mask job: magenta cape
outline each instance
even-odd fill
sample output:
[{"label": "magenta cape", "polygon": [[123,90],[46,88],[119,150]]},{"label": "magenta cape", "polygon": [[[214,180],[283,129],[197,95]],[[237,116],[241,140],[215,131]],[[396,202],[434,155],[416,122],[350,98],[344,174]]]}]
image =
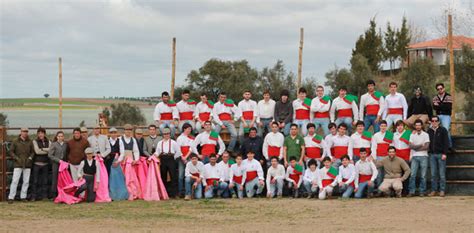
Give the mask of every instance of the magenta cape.
[{"label": "magenta cape", "polygon": [[162,181],[160,171],[159,172],[158,159],[154,156],[149,156],[151,157],[147,159],[150,162],[148,170],[145,192],[143,196],[144,196],[144,200],[149,201],[154,201],[165,200],[169,199],[164,185]]},{"label": "magenta cape", "polygon": [[148,167],[147,158],[142,156],[140,156],[140,158],[134,166],[137,177],[139,181],[141,191],[141,195],[138,197],[141,199],[143,199],[143,193],[145,193],[147,176],[148,172]]},{"label": "magenta cape", "polygon": [[61,203],[72,204],[79,203],[83,198],[73,196],[74,194],[81,185],[85,183],[85,180],[83,179],[74,183],[68,169],[70,164],[62,160],[59,162],[58,179],[57,185],[58,195],[53,202],[57,203]]},{"label": "magenta cape", "polygon": [[98,166],[100,166],[100,178],[99,187],[97,187],[96,196],[95,202],[111,202],[111,199],[109,195],[109,188],[108,175],[103,159],[100,155],[96,155],[95,158],[97,167]]},{"label": "magenta cape", "polygon": [[128,200],[134,200],[139,198],[141,194],[140,185],[135,171],[132,165],[133,159],[129,157],[127,157],[124,164],[123,165],[123,170],[125,178],[125,181],[127,189],[129,196]]}]

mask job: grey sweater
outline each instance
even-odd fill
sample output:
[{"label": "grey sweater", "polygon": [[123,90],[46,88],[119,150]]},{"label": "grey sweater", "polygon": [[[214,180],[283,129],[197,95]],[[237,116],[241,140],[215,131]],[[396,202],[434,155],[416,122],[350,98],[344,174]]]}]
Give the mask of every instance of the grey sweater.
[{"label": "grey sweater", "polygon": [[62,145],[58,142],[56,141],[51,144],[48,154],[49,159],[55,163],[59,163],[59,161],[64,159],[66,155],[67,143],[65,142],[62,143]]}]

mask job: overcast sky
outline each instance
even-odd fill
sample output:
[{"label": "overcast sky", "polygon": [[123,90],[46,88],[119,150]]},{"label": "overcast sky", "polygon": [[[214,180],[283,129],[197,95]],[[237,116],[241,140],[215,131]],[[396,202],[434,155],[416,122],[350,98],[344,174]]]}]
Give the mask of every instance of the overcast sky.
[{"label": "overcast sky", "polygon": [[[0,55],[1,85],[0,96],[4,98],[23,97],[41,97],[45,92],[57,97],[58,79],[58,57],[63,57],[63,96],[68,97],[138,96],[156,96],[170,87],[171,67],[171,42],[173,37],[177,37],[177,85],[182,84],[190,70],[200,68],[210,57],[229,60],[247,59],[251,65],[257,68],[274,65],[278,59],[283,60],[289,70],[297,72],[299,37],[299,27],[305,27],[305,40],[303,56],[303,77],[316,77],[320,83],[324,82],[324,74],[336,64],[340,67],[347,66],[356,39],[368,27],[369,19],[375,15],[379,25],[385,27],[387,20],[399,27],[403,15],[420,27],[432,28],[432,17],[442,14],[442,8],[451,1],[431,0],[345,1],[306,1],[302,0],[280,1],[228,1],[224,0],[190,1],[142,1],[138,0],[96,1],[77,0],[73,1],[1,0],[1,51]],[[458,7],[469,7],[470,0],[461,0]]]}]

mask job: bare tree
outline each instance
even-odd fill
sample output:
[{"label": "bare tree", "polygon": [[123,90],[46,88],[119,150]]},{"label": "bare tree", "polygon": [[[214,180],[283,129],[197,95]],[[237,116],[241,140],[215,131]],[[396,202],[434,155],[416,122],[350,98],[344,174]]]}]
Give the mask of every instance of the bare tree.
[{"label": "bare tree", "polygon": [[474,10],[471,2],[469,7],[462,6],[458,5],[463,3],[455,4],[454,2],[445,5],[438,16],[432,17],[433,30],[433,34],[439,37],[447,37],[448,31],[448,14],[451,14],[453,18],[453,34],[456,35],[473,36],[474,20]]},{"label": "bare tree", "polygon": [[421,42],[428,40],[428,34],[425,28],[421,27],[418,26],[414,21],[410,21],[409,25],[409,29],[410,37],[411,38],[410,43],[413,44]]}]

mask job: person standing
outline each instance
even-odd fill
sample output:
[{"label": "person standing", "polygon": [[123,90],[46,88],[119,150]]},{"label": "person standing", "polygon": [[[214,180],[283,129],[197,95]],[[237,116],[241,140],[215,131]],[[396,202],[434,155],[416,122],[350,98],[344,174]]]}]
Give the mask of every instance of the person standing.
[{"label": "person standing", "polygon": [[316,127],[313,123],[309,123],[307,126],[308,135],[304,137],[305,151],[305,162],[309,167],[309,161],[314,160],[316,163],[317,167],[319,167],[323,158],[322,153],[323,155],[323,149],[326,148],[325,142],[322,136],[317,134],[316,133]]},{"label": "person standing", "polygon": [[195,150],[192,146],[194,142],[195,137],[191,133],[193,129],[191,125],[192,124],[184,123],[181,130],[182,133],[178,137],[176,141],[181,151],[181,156],[177,159],[178,169],[178,194],[183,197],[185,193],[185,169],[187,164],[190,159],[190,155],[193,153],[197,154],[197,150]]},{"label": "person standing", "polygon": [[198,133],[204,131],[204,124],[207,120],[208,121],[212,122],[213,118],[213,112],[214,102],[208,100],[207,94],[203,92],[200,96],[201,101],[197,104],[195,109],[194,116],[196,123],[195,131]]},{"label": "person standing", "polygon": [[420,119],[423,123],[424,124],[430,121],[431,118],[433,114],[431,103],[431,101],[425,96],[424,96],[420,87],[416,87],[415,86],[414,91],[415,96],[411,99],[410,104],[408,108],[408,115],[407,113],[408,118],[405,122],[410,128],[414,128],[414,124],[415,120]]},{"label": "person standing", "polygon": [[[351,139],[353,144],[353,159],[354,163],[358,161],[360,158],[360,149],[364,147],[367,151],[367,155],[370,155],[371,153],[370,149],[372,144],[372,133],[365,131],[364,130],[365,127],[364,122],[360,121],[359,120],[356,124],[356,132],[351,135]],[[378,128],[378,124],[377,122],[377,126]]]},{"label": "person standing", "polygon": [[239,141],[242,145],[245,137],[245,134],[248,133],[249,129],[253,127],[257,128],[257,123],[259,123],[257,103],[253,100],[251,100],[252,95],[251,91],[247,90],[242,94],[244,99],[239,102],[238,105],[239,111],[241,114],[240,118],[239,137]]},{"label": "person standing", "polygon": [[109,178],[110,178],[111,171],[111,167],[115,159],[119,159],[118,158],[120,154],[120,140],[118,132],[116,128],[112,127],[109,131],[110,135],[109,142],[111,150],[109,156],[104,159],[104,163],[106,167]]},{"label": "person standing", "polygon": [[100,155],[104,160],[108,157],[111,152],[111,146],[107,138],[107,136],[103,135],[100,134],[100,126],[97,125],[93,130],[93,134],[88,138],[88,141],[90,146],[93,150],[94,151],[94,155]]},{"label": "person standing", "polygon": [[[352,127],[359,119],[359,113],[356,101],[357,99],[356,97],[347,93],[347,87],[339,87],[339,96],[333,100],[330,110],[330,114],[331,122],[335,122],[334,123],[339,126],[342,122],[346,125],[349,136],[352,132]],[[336,111],[337,113],[337,119],[336,116]]]},{"label": "person standing", "polygon": [[387,123],[389,129],[393,124],[399,120],[404,120],[407,118],[407,114],[408,106],[405,96],[397,91],[398,84],[395,82],[391,82],[389,85],[390,94],[385,97],[385,106],[384,111],[383,118]]},{"label": "person standing", "polygon": [[[372,126],[374,132],[378,132],[379,128],[378,124],[382,118],[383,113],[385,108],[385,100],[381,92],[375,91],[375,84],[374,80],[367,80],[367,86],[368,92],[361,96],[359,111],[359,119],[364,121],[366,131]],[[365,115],[364,113],[365,110]]]},{"label": "person standing", "polygon": [[307,92],[305,88],[299,88],[298,93],[298,97],[297,99],[293,101],[292,106],[293,104],[293,124],[296,124],[300,130],[301,133],[304,137],[307,133],[306,128],[306,125],[310,122],[311,116],[310,118],[311,99],[307,98]]},{"label": "person standing", "polygon": [[331,103],[331,100],[329,96],[324,96],[324,87],[320,85],[316,87],[316,92],[317,96],[311,100],[311,105],[312,121],[316,127],[315,131],[317,132],[318,128],[322,128],[324,135],[325,136],[329,134],[329,131],[328,126],[330,122],[330,116],[329,112]]},{"label": "person standing", "polygon": [[280,96],[280,100],[275,104],[274,121],[278,122],[280,130],[283,130],[283,134],[286,136],[289,135],[290,129],[291,124],[293,119],[293,107],[292,103],[289,99],[289,91],[285,89],[281,91]]},{"label": "person standing", "polygon": [[12,204],[16,196],[17,188],[19,181],[20,177],[23,176],[23,180],[21,189],[20,198],[22,201],[26,201],[29,184],[31,170],[34,153],[34,148],[33,143],[28,136],[28,128],[21,128],[19,137],[13,141],[10,148],[10,155],[14,160],[14,165],[13,176],[12,181],[10,186],[10,190],[8,198],[8,203]]},{"label": "person standing", "polygon": [[194,116],[196,105],[196,101],[192,99],[190,99],[190,91],[186,89],[182,92],[181,96],[182,100],[177,103],[177,109],[179,116],[179,120],[178,129],[180,130],[182,129],[184,124],[187,123],[191,125],[193,131],[195,128]]},{"label": "person standing", "polygon": [[384,193],[387,195],[391,195],[391,189],[395,190],[396,197],[400,198],[402,195],[403,185],[402,183],[410,177],[411,170],[407,163],[402,159],[396,156],[396,151],[395,147],[391,146],[388,149],[388,155],[382,160],[377,161],[376,166],[382,168],[384,172],[384,178],[382,184],[379,186],[380,194]]},{"label": "person standing", "polygon": [[46,137],[46,130],[40,127],[37,131],[37,139],[33,141],[33,143],[35,154],[33,158],[33,173],[32,194],[31,201],[42,200],[43,198],[47,198],[47,186],[49,165],[49,161],[48,154],[51,144],[51,143]]},{"label": "person standing", "polygon": [[436,196],[439,190],[439,196],[443,197],[445,196],[446,178],[446,164],[447,154],[449,146],[449,140],[448,133],[447,129],[440,125],[440,118],[437,116],[431,116],[431,126],[428,130],[429,139],[430,139],[429,149],[431,176],[431,188],[432,190],[429,196]]},{"label": "person standing", "polygon": [[451,123],[452,103],[452,98],[450,94],[445,91],[445,88],[443,83],[437,83],[436,85],[436,89],[438,93],[433,99],[433,108],[435,111],[437,116],[439,117],[441,125],[448,131],[449,144],[449,148],[452,148],[452,142],[450,132]]},{"label": "person standing", "polygon": [[239,108],[235,106],[233,100],[227,99],[225,91],[219,94],[219,101],[214,106],[213,111],[213,115],[215,116],[214,120],[217,124],[215,128],[216,132],[220,133],[221,129],[227,129],[231,137],[230,142],[227,149],[228,150],[233,152],[235,148],[237,141],[237,132],[235,126],[235,121],[241,117],[241,113]]},{"label": "person standing", "polygon": [[[372,139],[372,147],[371,145],[372,158],[373,160],[380,161],[384,159],[384,158],[388,156],[388,149],[392,143],[393,141],[393,134],[392,132],[387,130],[388,126],[387,125],[387,121],[383,120],[380,123],[380,131],[374,134],[373,138]],[[378,186],[380,186],[383,181],[384,177],[384,171],[382,167],[379,167],[378,176],[376,180],[377,187]]]},{"label": "person standing", "polygon": [[396,125],[396,130],[393,137],[393,145],[396,149],[396,155],[404,160],[409,164],[410,162],[410,158],[411,150],[409,144],[410,138],[412,134],[412,130],[405,129],[405,123],[401,120],[400,120],[396,122],[395,127]]},{"label": "person standing", "polygon": [[69,167],[73,181],[75,182],[78,181],[78,175],[77,177],[79,166],[79,165],[83,160],[85,157],[85,152],[84,152],[86,148],[90,147],[88,140],[81,135],[81,131],[80,128],[75,128],[73,131],[73,138],[68,141],[67,144],[67,155],[65,161],[66,161],[70,164]]},{"label": "person standing", "polygon": [[171,132],[171,138],[175,138],[176,123],[179,119],[179,116],[178,111],[176,107],[176,103],[172,100],[170,100],[170,98],[169,93],[165,91],[161,94],[162,100],[162,102],[158,103],[155,108],[153,117],[160,130],[160,134],[164,134],[163,133],[164,128],[169,128]]},{"label": "person standing", "polygon": [[80,127],[81,136],[87,140],[87,139],[89,135],[87,127]]},{"label": "person standing", "polygon": [[272,158],[275,157],[280,162],[283,158],[283,149],[285,138],[283,134],[279,132],[279,123],[277,122],[272,122],[272,131],[266,135],[263,144],[262,152],[267,162],[267,167],[270,167]]},{"label": "person standing", "polygon": [[339,168],[341,164],[343,155],[348,155],[350,160],[352,160],[353,156],[353,146],[352,139],[348,136],[346,135],[346,131],[347,127],[345,123],[341,123],[337,128],[337,135],[333,136],[326,146],[331,149],[326,150],[328,151],[329,157],[333,158],[333,164],[335,168]]},{"label": "person standing", "polygon": [[[168,193],[169,197],[173,198],[177,196],[178,181],[178,177],[175,160],[181,157],[181,150],[177,143],[172,138],[171,140],[170,130],[165,128],[163,131],[163,138],[158,144],[155,154],[159,159],[160,163],[160,168],[161,176],[165,185],[167,193]],[[170,178],[170,182],[167,182],[168,173]]]},{"label": "person standing", "polygon": [[160,141],[157,134],[157,129],[156,125],[152,125],[154,124],[148,126],[148,137],[145,137],[144,140],[143,148],[143,152],[146,157],[148,157],[152,156],[155,152],[159,141]]},{"label": "person standing", "polygon": [[414,125],[415,123],[415,129],[414,133],[410,136],[410,147],[412,150],[410,161],[411,159],[411,171],[412,171],[409,182],[409,192],[408,197],[414,196],[416,189],[416,180],[418,169],[420,169],[420,179],[419,196],[421,197],[425,196],[426,186],[426,174],[428,166],[428,152],[430,141],[429,135],[423,131],[423,123],[421,119],[416,119]]},{"label": "person standing", "polygon": [[257,105],[258,111],[258,120],[259,118],[258,127],[258,132],[259,136],[264,137],[271,131],[271,123],[274,119],[274,115],[276,102],[272,99],[270,97],[270,93],[267,89],[263,93],[263,99],[259,101]]},{"label": "person standing", "polygon": [[298,133],[298,125],[294,124],[291,124],[290,133],[290,135],[285,138],[283,148],[283,152],[284,164],[287,168],[289,164],[289,160],[290,156],[295,158],[297,163],[301,166],[303,166],[303,163],[305,155],[305,147],[304,138],[300,135]]},{"label": "person standing", "polygon": [[51,162],[52,168],[52,178],[50,192],[50,198],[54,199],[58,195],[57,184],[58,180],[59,164],[60,161],[64,160],[67,150],[67,144],[64,140],[64,132],[62,131],[58,131],[55,136],[51,145],[50,149],[48,153],[48,156]]}]

